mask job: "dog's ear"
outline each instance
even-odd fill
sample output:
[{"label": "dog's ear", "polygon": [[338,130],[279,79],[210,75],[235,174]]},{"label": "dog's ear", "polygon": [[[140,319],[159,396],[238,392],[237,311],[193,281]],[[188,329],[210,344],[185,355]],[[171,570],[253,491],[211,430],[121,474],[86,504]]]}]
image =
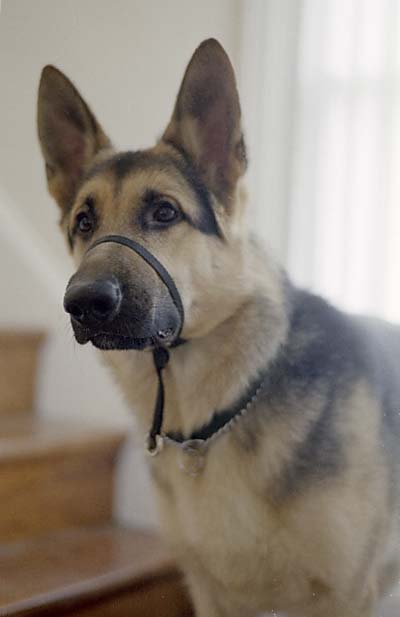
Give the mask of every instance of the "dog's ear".
[{"label": "dog's ear", "polygon": [[176,102],[172,118],[163,136],[163,140],[170,143],[190,157],[207,187],[211,190],[222,203],[228,206],[231,199],[238,179],[246,170],[246,154],[241,125],[241,112],[234,71],[226,52],[216,40],[210,39],[203,42],[197,49],[192,57],[186,70]]},{"label": "dog's ear", "polygon": [[39,86],[38,105],[38,133],[42,151],[45,161],[49,191],[63,210],[68,210],[71,206],[79,183],[85,171],[95,155],[102,149],[111,146],[110,142],[87,105],[71,82],[58,69],[49,65],[43,69]]}]

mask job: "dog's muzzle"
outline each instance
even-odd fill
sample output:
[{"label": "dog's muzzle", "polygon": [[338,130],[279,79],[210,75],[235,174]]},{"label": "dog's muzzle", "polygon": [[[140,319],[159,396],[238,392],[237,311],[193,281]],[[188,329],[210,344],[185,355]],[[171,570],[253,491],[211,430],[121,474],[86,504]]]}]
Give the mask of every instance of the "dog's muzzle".
[{"label": "dog's muzzle", "polygon": [[[91,245],[86,252],[87,253],[91,251],[100,244],[107,243],[116,243],[131,249],[149,264],[157,274],[168,290],[172,300],[178,312],[180,319],[179,327],[174,337],[174,341],[178,340],[182,330],[184,321],[184,310],[182,301],[179,293],[174,281],[169,273],[159,260],[149,251],[145,247],[133,240],[127,237],[118,235],[110,235],[99,238]],[[111,303],[115,306],[117,299]],[[116,297],[118,294],[114,292]]]},{"label": "dog's muzzle", "polygon": [[[152,425],[147,442],[147,447],[150,454],[156,454],[159,450],[164,408],[164,387],[162,373],[169,360],[169,352],[167,348],[177,346],[185,342],[180,337],[184,322],[184,310],[181,298],[174,281],[168,271],[154,255],[139,243],[127,237],[118,235],[106,235],[97,240],[87,249],[86,254],[102,243],[116,243],[124,246],[132,250],[142,258],[156,273],[168,290],[180,318],[179,326],[171,339],[169,332],[158,332],[153,351],[153,358],[158,380],[158,388]],[[84,295],[78,283],[72,284],[69,288],[64,299],[64,307],[74,320],[79,322],[84,317],[86,321],[105,322],[110,321],[118,311],[121,301],[121,291],[117,280],[111,280],[97,281],[90,286],[89,294],[86,287]]]}]

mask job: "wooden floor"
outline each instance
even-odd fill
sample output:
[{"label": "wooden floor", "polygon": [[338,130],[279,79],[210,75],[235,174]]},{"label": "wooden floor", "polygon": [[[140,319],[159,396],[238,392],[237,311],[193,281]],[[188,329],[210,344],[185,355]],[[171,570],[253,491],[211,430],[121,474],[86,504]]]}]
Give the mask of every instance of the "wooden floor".
[{"label": "wooden floor", "polygon": [[37,419],[33,416],[12,418],[7,414],[0,417],[0,542],[24,539],[70,527],[107,524],[112,518],[114,467],[124,436],[120,431],[80,426],[76,424]]},{"label": "wooden floor", "polygon": [[125,436],[120,429],[72,422],[67,419],[57,421],[44,418],[36,410],[36,376],[41,347],[46,338],[43,332],[12,332],[0,330],[0,617],[188,617],[192,614],[180,574],[156,534],[139,530],[121,528],[113,516],[115,473]]},{"label": "wooden floor", "polygon": [[0,549],[0,617],[31,615],[130,615],[172,617],[190,615],[190,609],[180,578],[173,561],[158,539],[153,533],[109,526],[103,528],[79,529],[60,532],[27,542],[3,544]]}]

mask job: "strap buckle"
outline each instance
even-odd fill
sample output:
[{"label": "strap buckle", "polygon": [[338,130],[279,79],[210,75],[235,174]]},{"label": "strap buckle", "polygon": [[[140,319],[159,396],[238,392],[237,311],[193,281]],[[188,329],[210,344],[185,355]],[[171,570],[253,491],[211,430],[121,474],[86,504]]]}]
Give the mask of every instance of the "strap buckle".
[{"label": "strap buckle", "polygon": [[153,457],[159,454],[162,450],[164,446],[164,438],[159,434],[153,436],[149,434],[146,440],[146,449],[148,454]]}]

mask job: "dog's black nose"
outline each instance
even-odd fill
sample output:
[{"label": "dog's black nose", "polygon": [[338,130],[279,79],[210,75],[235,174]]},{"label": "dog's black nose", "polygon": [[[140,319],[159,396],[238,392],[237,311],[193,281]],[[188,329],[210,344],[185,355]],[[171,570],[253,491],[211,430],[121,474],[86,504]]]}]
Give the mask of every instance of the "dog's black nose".
[{"label": "dog's black nose", "polygon": [[114,278],[110,279],[98,280],[87,282],[72,281],[68,286],[64,298],[64,308],[74,319],[84,325],[89,326],[101,322],[110,321],[118,314],[121,302],[121,290],[118,281]]}]

